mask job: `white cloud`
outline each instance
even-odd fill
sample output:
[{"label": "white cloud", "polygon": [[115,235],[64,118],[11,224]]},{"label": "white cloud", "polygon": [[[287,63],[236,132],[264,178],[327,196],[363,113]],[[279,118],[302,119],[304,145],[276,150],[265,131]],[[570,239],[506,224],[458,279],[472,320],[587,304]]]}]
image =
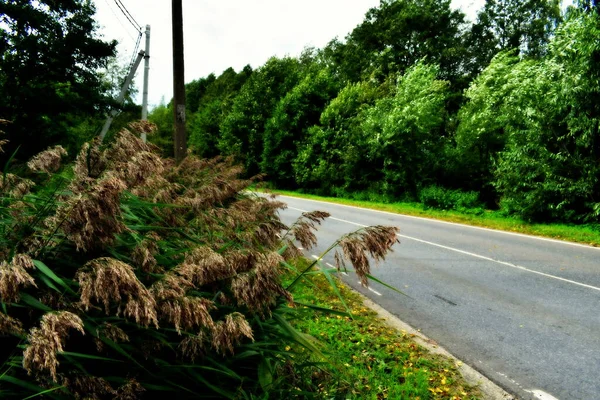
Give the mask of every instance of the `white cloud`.
[{"label": "white cloud", "polygon": [[[362,21],[367,10],[380,4],[378,0],[183,0],[184,21],[185,72],[186,82],[206,76],[211,73],[219,74],[225,69],[232,66],[237,72],[249,63],[255,69],[272,56],[297,55],[307,46],[322,47],[335,37],[342,38]],[[171,0],[120,0],[140,25],[151,25],[150,73],[149,96],[151,105],[157,105],[163,96],[167,102],[172,95]],[[120,42],[119,51],[127,60],[132,54],[137,34],[118,8],[114,0],[94,0],[97,8],[97,18],[106,39],[115,39]],[[453,0],[453,4],[462,4],[463,12],[472,13],[485,0]],[[135,80],[141,91],[141,67]]]}]

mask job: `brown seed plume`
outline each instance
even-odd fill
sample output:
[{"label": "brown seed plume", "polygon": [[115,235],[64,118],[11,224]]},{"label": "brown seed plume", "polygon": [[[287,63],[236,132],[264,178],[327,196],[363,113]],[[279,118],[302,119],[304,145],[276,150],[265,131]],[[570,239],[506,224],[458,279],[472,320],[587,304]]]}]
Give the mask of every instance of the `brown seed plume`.
[{"label": "brown seed plume", "polygon": [[[339,244],[342,249],[343,255],[352,265],[363,286],[368,286],[368,276],[370,273],[370,267],[369,256],[378,261],[384,260],[386,254],[391,251],[392,247],[395,243],[399,243],[397,236],[398,228],[386,226],[375,226],[364,228],[345,236],[340,240]],[[335,257],[337,269],[344,268],[344,263],[340,254],[336,251]]]},{"label": "brown seed plume", "polygon": [[11,317],[1,312],[0,313],[0,337],[8,335],[12,335],[21,336],[25,334],[25,331],[23,330],[22,323],[18,320]]},{"label": "brown seed plume", "polygon": [[151,135],[156,132],[158,128],[157,125],[151,122],[147,121],[139,120],[140,121],[135,121],[128,124],[128,125],[133,132],[140,133],[144,133],[148,135]]},{"label": "brown seed plume", "polygon": [[318,211],[313,211],[311,212],[304,212],[301,216],[292,226],[289,231],[294,238],[306,249],[312,249],[317,243],[317,239],[315,233],[316,229],[316,225],[320,225],[324,219],[328,218],[330,214],[326,212]]},{"label": "brown seed plume", "polygon": [[22,178],[16,175],[9,173],[7,173],[0,177],[0,192],[3,192],[7,196],[12,198],[19,199],[23,198],[30,190],[35,184],[30,180]]},{"label": "brown seed plume", "polygon": [[0,300],[7,303],[17,301],[19,298],[19,289],[22,287],[32,286],[37,287],[33,277],[25,270],[33,268],[33,262],[29,256],[22,254],[16,254],[13,258],[10,264],[5,261],[0,262]]},{"label": "brown seed plume", "polygon": [[74,168],[75,177],[73,185],[83,184],[91,179],[95,179],[99,177],[106,168],[106,159],[105,152],[100,149],[100,143],[99,139],[95,139],[93,142],[84,144],[77,157],[74,164]]},{"label": "brown seed plume", "polygon": [[76,246],[77,250],[86,251],[96,248],[105,246],[113,242],[116,235],[125,229],[121,219],[120,196],[126,186],[123,181],[111,175],[99,180],[85,193],[73,196],[66,202],[60,205],[53,220],[59,224],[65,234]]},{"label": "brown seed plume", "polygon": [[131,255],[134,265],[140,268],[142,271],[150,273],[158,271],[155,255],[158,254],[158,241],[162,238],[157,234],[151,231],[139,245],[135,247]]},{"label": "brown seed plume", "polygon": [[67,156],[67,151],[61,146],[60,145],[49,148],[33,157],[27,164],[29,169],[35,172],[40,172],[51,173],[55,172],[59,169],[61,165],[61,161],[64,156]]},{"label": "brown seed plume", "polygon": [[192,336],[187,337],[181,341],[178,347],[178,352],[182,358],[188,359],[193,362],[204,355],[210,341],[208,339],[206,334],[201,330],[198,335]]},{"label": "brown seed plume", "polygon": [[224,257],[206,246],[202,246],[194,249],[186,255],[184,262],[175,268],[175,272],[193,283],[198,287],[221,279],[225,279],[230,277],[235,273],[230,263],[227,263]]},{"label": "brown seed plume", "polygon": [[224,321],[217,322],[213,331],[212,347],[218,352],[223,355],[227,353],[234,354],[234,346],[240,343],[244,337],[254,341],[252,330],[248,322],[242,314],[237,312],[234,312],[226,316]]},{"label": "brown seed plume", "polygon": [[214,303],[210,300],[198,297],[184,297],[179,299],[163,301],[159,305],[159,314],[162,320],[166,321],[174,326],[177,332],[181,334],[183,329],[187,331],[196,328],[201,328],[205,327],[214,328],[214,322],[209,311],[216,309]]},{"label": "brown seed plume", "polygon": [[32,328],[28,336],[28,345],[23,354],[23,368],[30,374],[42,372],[48,372],[53,380],[57,382],[57,368],[59,364],[57,357],[57,353],[63,351],[64,346],[70,330],[74,329],[84,334],[83,322],[77,315],[64,311],[56,313],[47,313],[43,317],[39,328]]},{"label": "brown seed plume", "polygon": [[110,314],[111,306],[117,305],[116,315],[122,314],[133,319],[138,323],[147,327],[152,324],[158,326],[155,300],[149,291],[137,278],[132,267],[118,260],[110,258],[98,258],[87,263],[76,275],[80,285],[82,303],[87,311],[95,302],[103,304],[106,313]]},{"label": "brown seed plume", "polygon": [[114,400],[136,400],[142,398],[142,393],[147,390],[138,382],[134,379],[130,379],[117,390],[117,394],[114,398]]},{"label": "brown seed plume", "polygon": [[81,375],[77,375],[64,377],[62,383],[76,399],[83,399],[87,400],[94,399],[104,399],[109,398],[113,399],[117,395],[117,391],[113,389],[111,385],[105,379],[89,375]]},{"label": "brown seed plume", "polygon": [[281,285],[280,280],[279,265],[283,258],[275,252],[264,254],[257,254],[254,268],[247,272],[238,274],[231,280],[231,290],[238,306],[246,306],[251,312],[255,312],[261,314],[268,312],[268,308],[274,304],[278,296],[283,296],[289,299],[290,295]]}]

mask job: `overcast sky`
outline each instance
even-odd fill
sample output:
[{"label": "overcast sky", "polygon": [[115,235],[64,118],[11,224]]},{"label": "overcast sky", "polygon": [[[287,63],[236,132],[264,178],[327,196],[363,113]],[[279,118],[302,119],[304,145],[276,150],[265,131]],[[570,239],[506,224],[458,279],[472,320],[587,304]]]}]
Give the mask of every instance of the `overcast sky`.
[{"label": "overcast sky", "polygon": [[[253,68],[261,66],[272,56],[297,56],[307,46],[322,47],[335,37],[343,38],[362,21],[367,9],[379,5],[379,0],[183,0],[184,21],[185,75],[186,83],[214,72],[217,76],[225,69],[232,66],[237,72],[249,63]],[[159,104],[162,97],[167,103],[172,95],[171,0],[120,0],[140,26],[151,25],[149,102],[151,106]],[[122,13],[114,0],[94,0],[97,10],[97,18],[104,38],[109,40],[116,39],[119,43],[119,52],[123,62],[128,62],[134,50],[137,33]],[[452,0],[453,5],[461,7],[467,15],[472,17],[485,0]],[[136,84],[141,94],[143,66],[138,69]]]}]

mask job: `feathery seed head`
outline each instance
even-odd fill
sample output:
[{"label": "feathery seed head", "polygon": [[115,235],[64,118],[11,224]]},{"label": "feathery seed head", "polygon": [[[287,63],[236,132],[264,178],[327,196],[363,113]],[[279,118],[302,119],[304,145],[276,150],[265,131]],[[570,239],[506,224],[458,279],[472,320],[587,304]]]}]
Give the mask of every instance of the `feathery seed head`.
[{"label": "feathery seed head", "polygon": [[0,313],[0,337],[4,336],[9,335],[21,336],[25,334],[25,331],[23,330],[22,323],[18,320],[11,317],[1,312]]},{"label": "feathery seed head", "polygon": [[32,261],[28,256],[20,254],[13,258],[10,264],[5,261],[0,262],[0,301],[7,303],[17,301],[19,298],[19,291],[20,287],[37,286],[32,276],[27,273],[26,268],[30,268],[28,263]]},{"label": "feathery seed head", "polygon": [[217,253],[208,247],[202,246],[194,249],[186,255],[184,262],[175,268],[175,272],[193,283],[198,287],[215,281],[231,277],[234,273],[231,264],[227,263],[223,256]]},{"label": "feathery seed head", "polygon": [[174,326],[177,332],[181,334],[183,330],[190,330],[196,328],[208,328],[213,329],[214,323],[209,311],[217,309],[213,302],[207,299],[198,297],[181,297],[183,298],[160,302],[159,308],[161,319],[166,321]]},{"label": "feathery seed head", "polygon": [[[370,273],[370,264],[368,256],[370,256],[378,262],[383,260],[388,252],[392,251],[392,247],[395,243],[399,243],[397,236],[398,228],[386,226],[375,226],[364,228],[345,236],[340,240],[339,244],[342,249],[343,255],[352,265],[363,286],[368,286],[368,276]],[[338,252],[336,251],[335,259],[337,268],[340,269],[344,264]]]},{"label": "feathery seed head", "polygon": [[147,327],[151,324],[158,326],[155,300],[149,291],[137,278],[132,267],[118,260],[110,258],[98,258],[87,263],[82,269],[78,271],[76,277],[79,281],[81,294],[81,301],[87,311],[94,301],[104,305],[105,313],[109,314],[112,306],[117,305],[116,315],[120,315],[121,311],[127,317],[133,318],[136,322]]},{"label": "feathery seed head", "polygon": [[48,372],[55,382],[57,381],[57,368],[59,364],[57,357],[57,353],[62,351],[70,330],[74,329],[85,335],[83,323],[80,317],[70,312],[62,311],[57,313],[47,313],[43,317],[39,328],[33,328],[28,335],[28,340],[29,344],[26,348],[23,354],[23,367],[29,374],[43,372]]},{"label": "feathery seed head", "polygon": [[252,330],[248,322],[242,314],[237,312],[234,312],[226,316],[224,321],[219,321],[215,326],[213,332],[212,347],[219,353],[223,355],[227,353],[234,354],[234,346],[240,343],[243,338],[245,337],[253,341],[254,340]]},{"label": "feathery seed head", "polygon": [[52,173],[57,171],[60,167],[62,158],[67,155],[67,152],[62,146],[59,145],[49,148],[33,157],[27,164],[29,169],[35,172],[39,172]]}]

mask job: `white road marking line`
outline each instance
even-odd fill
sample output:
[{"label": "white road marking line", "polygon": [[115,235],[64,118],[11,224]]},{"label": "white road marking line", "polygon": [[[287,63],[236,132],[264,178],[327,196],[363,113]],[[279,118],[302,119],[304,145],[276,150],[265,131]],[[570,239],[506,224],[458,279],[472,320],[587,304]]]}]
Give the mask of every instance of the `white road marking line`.
[{"label": "white road marking line", "polygon": [[[369,290],[379,296],[382,296],[382,294],[375,290],[370,287],[365,287]],[[359,280],[358,283],[359,284],[362,286],[362,284]]]},{"label": "white road marking line", "polygon": [[[549,278],[569,283],[590,289],[600,291],[600,287],[597,287],[553,275],[530,269],[516,264],[494,259],[489,257],[447,246],[432,242],[401,234],[397,234],[396,236],[419,242],[470,256],[499,264],[531,273],[543,276]],[[365,227],[368,225],[365,225],[349,221],[333,217],[328,217],[331,219],[361,227]]]},{"label": "white road marking line", "polygon": [[525,390],[526,392],[531,393],[535,396],[533,397],[543,400],[560,400],[555,397],[543,391],[539,390]]},{"label": "white road marking line", "polygon": [[314,260],[319,260],[319,257],[315,255],[312,255],[312,258],[316,259]]},{"label": "white road marking line", "polygon": [[[439,220],[431,218],[420,217],[391,212],[383,211],[360,207],[340,204],[310,199],[305,199],[291,196],[279,195],[277,197],[285,197],[299,200],[310,201],[330,205],[363,210],[390,215],[402,218],[421,220],[436,223],[459,226],[471,229],[482,230],[497,233],[516,236],[524,237],[538,240],[545,241],[577,247],[581,247],[600,251],[600,247],[591,246],[584,244],[565,241],[520,233],[499,230],[469,225]],[[304,212],[308,212],[307,211],[288,206],[288,208]]]}]

